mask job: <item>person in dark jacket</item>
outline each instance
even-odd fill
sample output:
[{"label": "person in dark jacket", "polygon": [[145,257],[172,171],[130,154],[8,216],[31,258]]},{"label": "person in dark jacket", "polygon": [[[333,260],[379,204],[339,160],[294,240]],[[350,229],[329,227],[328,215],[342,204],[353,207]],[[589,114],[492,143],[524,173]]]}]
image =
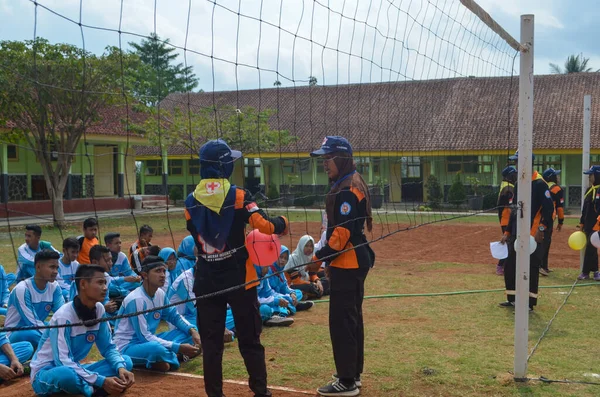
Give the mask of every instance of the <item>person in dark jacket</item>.
[{"label": "person in dark jacket", "polygon": [[[194,192],[187,196],[185,214],[188,230],[193,237],[198,251],[193,292],[198,297],[210,294],[214,295],[197,301],[197,318],[202,345],[205,389],[208,397],[223,397],[222,360],[224,345],[223,339],[228,303],[231,308],[235,322],[236,335],[249,377],[249,387],[257,397],[272,396],[267,387],[267,376],[264,348],[260,341],[262,326],[257,297],[256,283],[251,283],[257,276],[245,245],[245,229],[247,224],[265,234],[287,234],[288,222],[284,217],[268,218],[252,199],[249,192],[230,184],[228,179],[233,172],[235,159],[242,157],[240,152],[231,150],[224,140],[210,140],[202,146],[199,153],[201,179]],[[226,293],[218,292],[247,283],[246,287],[236,288]]]},{"label": "person in dark jacket", "polygon": [[364,293],[364,283],[369,270],[374,264],[374,254],[368,244],[364,234],[365,222],[368,231],[372,231],[371,201],[366,183],[356,170],[352,155],[352,148],[347,139],[337,136],[327,136],[320,149],[312,152],[310,156],[322,156],[325,171],[332,185],[326,197],[327,227],[326,244],[315,253],[315,262],[307,267],[310,272],[318,272],[322,261],[328,261],[327,271],[330,282],[329,326],[335,364],[337,372],[334,376],[334,381],[318,389],[318,393],[323,396],[355,396],[359,394],[364,358],[364,334],[362,308]]},{"label": "person in dark jacket", "polygon": [[585,249],[582,273],[578,277],[579,280],[585,280],[590,278],[590,273],[593,272],[593,279],[600,282],[600,273],[598,270],[598,254],[597,250],[590,242],[591,235],[596,231],[600,230],[600,225],[598,218],[600,215],[600,165],[594,165],[583,174],[589,175],[590,186],[586,192],[582,209],[582,213],[578,229],[584,231],[587,237],[587,243]]},{"label": "person in dark jacket", "polygon": [[[501,184],[497,203],[498,211],[498,215],[502,232],[504,234],[508,225],[514,197],[514,187],[517,177],[517,169],[513,166],[507,166],[502,171],[503,180]],[[504,267],[505,259],[500,259],[497,265],[496,274],[500,275],[504,275]]]},{"label": "person in dark jacket", "polygon": [[[545,181],[547,182],[554,206],[555,212],[553,219],[557,221],[556,231],[561,231],[564,221],[564,192],[559,183],[559,176],[562,170],[556,170],[553,168],[549,168],[544,171],[542,175]],[[546,276],[552,271],[549,267],[549,253],[553,231],[551,228],[549,231],[548,237],[545,241],[546,246],[545,249],[545,254],[542,260],[542,263],[539,271],[541,275]]]},{"label": "person in dark jacket", "polygon": [[[554,207],[547,184],[539,173],[534,170],[532,174],[531,215],[531,224],[530,235],[534,237],[537,244],[535,251],[530,256],[529,301],[529,310],[533,311],[534,307],[537,303],[539,283],[539,269],[544,253],[544,239],[547,239],[548,229],[553,228],[553,221]],[[514,245],[517,232],[516,227],[516,220],[518,208],[513,208],[507,228],[501,241],[509,244],[508,250],[509,254],[505,263],[504,275],[507,299],[499,305],[503,307],[514,307],[516,288],[516,253]],[[518,152],[513,156],[509,157],[510,160],[518,160]],[[517,202],[518,192],[515,186],[514,202]]]}]

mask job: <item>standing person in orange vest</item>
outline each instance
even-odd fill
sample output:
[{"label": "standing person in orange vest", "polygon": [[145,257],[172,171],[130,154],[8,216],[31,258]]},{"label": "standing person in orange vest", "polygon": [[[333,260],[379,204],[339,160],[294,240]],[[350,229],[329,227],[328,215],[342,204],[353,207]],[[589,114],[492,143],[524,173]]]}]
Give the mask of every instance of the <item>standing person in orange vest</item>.
[{"label": "standing person in orange vest", "polygon": [[[564,191],[559,184],[559,175],[562,171],[550,168],[543,172],[542,176],[548,185],[554,205],[555,211],[555,217],[552,219],[558,219],[558,223],[556,227],[556,231],[561,231],[564,221]],[[550,229],[546,241],[545,239],[546,248],[539,273],[544,276],[548,276],[551,271],[548,264],[549,252],[553,230]]]},{"label": "standing person in orange vest", "polygon": [[[249,386],[255,397],[268,397],[272,395],[267,386],[267,375],[264,348],[260,341],[262,323],[259,311],[256,283],[252,283],[257,274],[249,257],[245,242],[246,225],[265,234],[287,234],[289,222],[282,216],[270,218],[257,205],[248,191],[231,184],[228,179],[232,174],[235,160],[241,156],[240,151],[234,151],[221,139],[207,141],[199,150],[201,179],[194,192],[190,193],[185,202],[185,214],[188,230],[193,237],[198,251],[193,291],[197,297],[217,293],[213,297],[197,300],[197,318],[203,351],[203,362],[205,390],[208,397],[223,397],[222,363],[227,306],[231,307],[235,325],[235,332],[249,377]],[[245,287],[235,289],[226,293],[218,292],[247,283]]]},{"label": "standing person in orange vest", "polygon": [[319,156],[323,158],[324,169],[332,185],[326,197],[327,227],[326,244],[315,253],[315,263],[307,266],[307,271],[318,272],[322,261],[329,262],[326,269],[330,282],[330,294],[329,325],[336,371],[334,381],[316,390],[322,396],[355,396],[360,394],[361,381],[364,359],[364,329],[362,311],[362,304],[364,296],[364,283],[370,269],[374,263],[375,257],[364,234],[365,220],[368,232],[372,230],[371,202],[368,188],[362,176],[357,172],[353,157],[352,147],[346,138],[338,136],[327,136],[323,142],[321,148],[311,153],[312,157]]},{"label": "standing person in orange vest", "polygon": [[600,226],[598,223],[598,218],[600,214],[600,165],[593,165],[590,169],[583,172],[584,174],[589,175],[590,186],[586,192],[582,209],[582,213],[579,225],[576,227],[586,233],[587,239],[587,243],[585,249],[582,273],[578,277],[579,280],[586,280],[590,278],[590,273],[593,272],[593,279],[600,282],[600,274],[598,264],[598,253],[596,248],[590,243],[590,239],[594,231],[600,230]]},{"label": "standing person in orange vest", "polygon": [[[508,226],[512,207],[514,200],[514,192],[515,188],[514,186],[517,179],[517,169],[513,166],[507,166],[502,171],[503,180],[500,186],[500,190],[497,203],[499,220],[502,232],[504,234]],[[497,275],[504,275],[504,264],[507,259],[500,259],[497,265],[496,272]]]}]

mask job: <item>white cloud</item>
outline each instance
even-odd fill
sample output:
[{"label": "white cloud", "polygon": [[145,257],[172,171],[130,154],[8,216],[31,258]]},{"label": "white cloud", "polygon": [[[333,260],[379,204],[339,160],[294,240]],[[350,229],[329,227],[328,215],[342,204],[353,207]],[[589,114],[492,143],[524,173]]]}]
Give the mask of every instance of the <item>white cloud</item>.
[{"label": "white cloud", "polygon": [[479,0],[479,4],[489,13],[491,14],[493,18],[497,19],[496,12],[505,13],[519,20],[520,15],[527,14],[535,14],[535,25],[558,29],[563,29],[564,25],[559,18],[558,3],[554,0],[530,0],[526,1],[520,0]]},{"label": "white cloud", "polygon": [[[191,10],[186,45],[186,30],[188,15],[188,2],[159,0],[155,15],[154,0],[129,0],[124,3],[121,15],[121,0],[88,0],[82,3],[81,18],[83,23],[116,30],[122,22],[121,30],[144,36],[155,30],[162,38],[169,38],[173,45],[187,48],[187,60],[201,80],[201,88],[206,90],[262,87],[270,87],[278,77],[274,71],[279,70],[279,80],[285,85],[306,85],[309,75],[316,76],[320,84],[344,84],[350,82],[371,82],[454,77],[464,75],[505,75],[510,73],[513,51],[472,14],[464,9],[458,0],[447,3],[426,1],[398,2],[383,0],[376,2],[353,0],[335,0],[315,2],[280,0],[243,0],[238,14],[239,0],[195,1]],[[40,8],[38,12],[38,34],[52,36],[52,41],[61,41],[81,45],[81,34],[77,25],[55,16]],[[99,52],[107,45],[118,45],[118,32],[84,29],[86,48]],[[44,0],[42,4],[74,20],[79,21],[80,0]],[[141,38],[122,34],[123,44]],[[499,1],[486,0],[498,7]]]}]

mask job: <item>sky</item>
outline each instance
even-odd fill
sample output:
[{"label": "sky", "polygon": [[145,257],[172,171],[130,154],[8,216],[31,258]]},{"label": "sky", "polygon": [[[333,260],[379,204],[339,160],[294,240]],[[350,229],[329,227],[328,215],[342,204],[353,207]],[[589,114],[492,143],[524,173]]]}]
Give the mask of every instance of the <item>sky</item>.
[{"label": "sky", "polygon": [[[268,88],[277,80],[284,86],[306,86],[309,76],[315,76],[321,85],[430,79],[466,76],[506,76],[518,72],[518,57],[514,65],[515,51],[456,0],[214,0],[38,0],[38,7],[30,0],[0,0],[0,40],[29,40],[35,36],[47,38],[52,43],[66,42],[100,55],[106,46],[120,46],[125,52],[130,49],[129,42],[138,42],[153,31],[176,47],[180,62],[192,66],[200,81],[199,87],[205,91]],[[594,69],[600,69],[600,23],[600,8],[595,0],[478,0],[479,4],[512,36],[519,40],[520,14],[535,14],[535,74],[549,74],[549,62],[562,65],[569,54],[584,54]]]}]

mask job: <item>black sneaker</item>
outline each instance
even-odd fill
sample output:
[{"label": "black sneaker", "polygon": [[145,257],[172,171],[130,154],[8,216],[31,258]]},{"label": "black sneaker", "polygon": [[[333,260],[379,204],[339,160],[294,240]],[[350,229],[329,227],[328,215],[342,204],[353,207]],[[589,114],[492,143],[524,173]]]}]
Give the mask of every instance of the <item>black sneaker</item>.
[{"label": "black sneaker", "polygon": [[296,310],[299,311],[304,311],[309,309],[313,307],[314,306],[314,302],[310,301],[305,301],[303,302],[298,302],[296,306]]},{"label": "black sneaker", "polygon": [[[361,378],[360,375],[354,378],[355,383],[358,388],[361,388],[362,386]],[[339,375],[335,374],[331,377],[335,380],[339,380],[338,376]]]},{"label": "black sneaker", "polygon": [[360,391],[354,382],[352,385],[345,385],[338,380],[335,380],[329,384],[318,389],[317,393],[322,396],[356,396],[360,394]]},{"label": "black sneaker", "polygon": [[504,307],[514,307],[514,303],[509,301],[504,301],[506,302],[499,303],[499,306]]}]

